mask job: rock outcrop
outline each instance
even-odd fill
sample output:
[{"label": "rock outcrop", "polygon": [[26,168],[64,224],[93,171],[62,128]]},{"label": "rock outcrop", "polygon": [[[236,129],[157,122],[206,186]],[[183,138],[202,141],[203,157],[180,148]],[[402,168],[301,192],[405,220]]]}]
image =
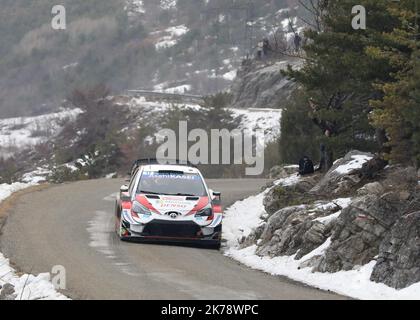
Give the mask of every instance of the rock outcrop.
[{"label": "rock outcrop", "polygon": [[325,223],[316,220],[327,217],[339,211],[341,208],[335,205],[320,202],[312,206],[304,205],[283,208],[271,216],[267,222],[261,235],[258,244],[257,254],[261,256],[268,256],[272,257],[286,255],[290,256],[296,254],[296,259],[298,260],[318,247],[326,241],[330,237],[332,228],[335,222]]},{"label": "rock outcrop", "polygon": [[302,177],[293,183],[285,185],[281,184],[274,187],[268,192],[264,200],[264,205],[266,212],[270,215],[274,213],[282,208],[289,206],[298,204],[302,204],[313,201],[314,197],[306,193],[310,190],[316,185],[321,178],[321,175],[316,174],[306,177]]},{"label": "rock outcrop", "polygon": [[269,175],[271,180],[272,179],[282,179],[286,178],[291,175],[298,172],[299,168],[299,166],[295,165],[289,165],[287,166],[276,166],[271,169]]},{"label": "rock outcrop", "polygon": [[371,276],[371,280],[383,283],[391,287],[402,289],[420,281],[420,211],[403,215],[387,234],[381,244],[379,256],[375,267]]},{"label": "rock outcrop", "polygon": [[[267,216],[265,223],[259,226],[247,239],[243,239],[241,246],[257,245],[256,253],[261,256],[294,256],[298,260],[302,260],[301,267],[311,267],[314,272],[337,272],[343,270],[350,270],[376,260],[376,264],[370,279],[400,289],[420,281],[420,188],[416,171],[413,167],[389,166],[379,171],[375,171],[374,175],[366,175],[366,170],[373,162],[378,163],[377,159],[371,154],[353,151],[335,163],[332,169],[323,177],[317,175],[301,178],[293,183],[271,187],[264,200]],[[321,253],[306,260],[302,258],[325,243],[329,245]],[[374,180],[367,178],[375,176]]]},{"label": "rock outcrop", "polygon": [[255,62],[242,66],[238,73],[237,77],[232,85],[231,90],[233,94],[233,102],[231,107],[240,109],[247,108],[280,108],[281,104],[287,102],[296,86],[297,85],[281,74],[281,70],[286,70],[288,63],[296,67],[301,66],[299,60],[294,61],[283,61],[268,65]]},{"label": "rock outcrop", "polygon": [[354,200],[348,208],[344,209],[337,221],[333,231],[331,244],[320,263],[315,269],[321,272],[337,272],[341,270],[351,270],[356,266],[360,266],[368,263],[374,259],[379,253],[379,247],[384,238],[386,233],[392,226],[400,216],[401,207],[388,200],[386,196],[380,197],[373,195],[368,195]]},{"label": "rock outcrop", "polygon": [[324,194],[341,195],[351,192],[353,188],[361,182],[360,174],[364,164],[368,161],[374,158],[374,154],[359,152],[361,151],[352,151],[343,158],[335,162],[333,166],[317,185],[310,191],[313,194],[320,195]]}]

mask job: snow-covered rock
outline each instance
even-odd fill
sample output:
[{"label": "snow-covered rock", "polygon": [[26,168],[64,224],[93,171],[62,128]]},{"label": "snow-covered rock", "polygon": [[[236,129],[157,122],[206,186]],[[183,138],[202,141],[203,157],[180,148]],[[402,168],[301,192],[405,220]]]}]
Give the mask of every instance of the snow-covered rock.
[{"label": "snow-covered rock", "polygon": [[[327,191],[336,189],[341,180],[335,179],[336,185],[317,195],[307,193],[313,187],[301,185],[307,178],[300,178],[289,186],[283,178],[261,194],[243,201],[249,208],[257,208],[253,216],[253,223],[247,223],[246,232],[241,232],[241,218],[247,219],[236,205],[226,211],[225,229],[229,230],[227,255],[255,268],[274,274],[284,275],[317,287],[364,299],[420,299],[420,235],[419,222],[420,202],[417,191],[419,188],[415,169],[410,167],[388,166],[376,175],[377,181],[367,180],[362,188],[352,190],[352,198],[342,198],[334,199],[334,194]],[[359,152],[352,152],[344,159],[340,159],[331,170],[341,177],[359,172],[372,157],[368,154],[362,157]],[[324,178],[315,185],[326,183]],[[236,219],[230,220],[230,215]],[[301,188],[301,192],[295,192]]]},{"label": "snow-covered rock", "polygon": [[344,157],[336,161],[333,166],[317,185],[311,190],[311,193],[316,194],[326,194],[331,193],[336,195],[347,192],[361,181],[360,173],[363,165],[374,158],[374,155],[370,153],[366,153],[358,151],[351,151]]},{"label": "snow-covered rock", "polygon": [[[400,219],[384,201],[382,206],[376,208],[375,201],[370,201],[365,197],[378,198],[374,194],[354,199],[348,198],[317,201],[308,204],[286,207],[273,214],[268,214],[264,207],[264,200],[275,187],[285,183],[283,178],[261,194],[241,201],[226,210],[226,218],[224,224],[226,232],[224,236],[227,240],[226,255],[241,262],[250,267],[276,275],[282,275],[318,288],[361,299],[420,299],[419,264],[419,226],[417,213],[405,214]],[[352,235],[352,230],[357,231],[352,238],[361,242],[373,240],[370,247],[354,245],[347,246],[348,250],[353,250],[357,259],[350,267],[320,273],[320,266],[325,265],[325,258],[335,252],[335,257],[346,257],[346,250],[342,251],[339,246],[352,241],[345,238]],[[408,170],[405,174],[403,169],[392,168],[385,174],[389,177],[381,181],[381,185],[387,188],[398,180],[397,176],[409,176]],[[356,224],[345,232],[338,232],[349,213],[357,218],[348,225]],[[389,197],[401,204],[402,199],[395,189],[394,197]],[[373,210],[362,210],[360,204],[371,204]],[[390,234],[384,225],[391,225],[396,220]],[[337,242],[337,234],[344,236],[341,242]],[[372,216],[360,216],[362,212],[372,213]],[[387,237],[380,239],[387,232]],[[404,289],[397,290],[390,286]]]}]

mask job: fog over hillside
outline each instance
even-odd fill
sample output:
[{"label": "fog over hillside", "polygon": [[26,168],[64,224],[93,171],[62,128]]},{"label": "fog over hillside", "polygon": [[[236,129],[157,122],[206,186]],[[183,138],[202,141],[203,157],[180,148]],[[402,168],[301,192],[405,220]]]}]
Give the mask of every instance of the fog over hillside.
[{"label": "fog over hillside", "polygon": [[0,117],[9,117],[25,115],[35,115],[56,110],[74,88],[82,88],[104,83],[118,94],[127,89],[142,88],[156,90],[180,91],[198,94],[211,94],[225,89],[230,85],[243,58],[248,54],[252,54],[257,42],[267,35],[281,31],[287,39],[288,19],[298,16],[297,0],[160,0],[88,0],[61,0],[66,9],[67,21],[67,30],[53,30],[51,26],[51,8],[55,3],[49,0],[0,0]]}]

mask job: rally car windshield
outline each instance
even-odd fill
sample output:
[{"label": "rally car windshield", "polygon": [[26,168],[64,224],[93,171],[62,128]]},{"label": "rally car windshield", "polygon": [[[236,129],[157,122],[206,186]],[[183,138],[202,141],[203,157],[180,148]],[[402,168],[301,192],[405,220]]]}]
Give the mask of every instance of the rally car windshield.
[{"label": "rally car windshield", "polygon": [[142,174],[137,193],[141,193],[163,195],[195,196],[206,196],[206,191],[201,176],[198,174],[167,172],[147,172],[147,171]]}]

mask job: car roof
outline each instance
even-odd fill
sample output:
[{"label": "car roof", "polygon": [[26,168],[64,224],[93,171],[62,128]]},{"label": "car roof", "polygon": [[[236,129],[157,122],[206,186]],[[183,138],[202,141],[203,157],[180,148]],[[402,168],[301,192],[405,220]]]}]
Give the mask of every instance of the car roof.
[{"label": "car roof", "polygon": [[161,171],[177,171],[185,173],[199,174],[200,173],[198,169],[193,167],[176,165],[166,165],[152,164],[154,165],[149,165],[143,166],[143,170],[146,171],[156,172]]}]

